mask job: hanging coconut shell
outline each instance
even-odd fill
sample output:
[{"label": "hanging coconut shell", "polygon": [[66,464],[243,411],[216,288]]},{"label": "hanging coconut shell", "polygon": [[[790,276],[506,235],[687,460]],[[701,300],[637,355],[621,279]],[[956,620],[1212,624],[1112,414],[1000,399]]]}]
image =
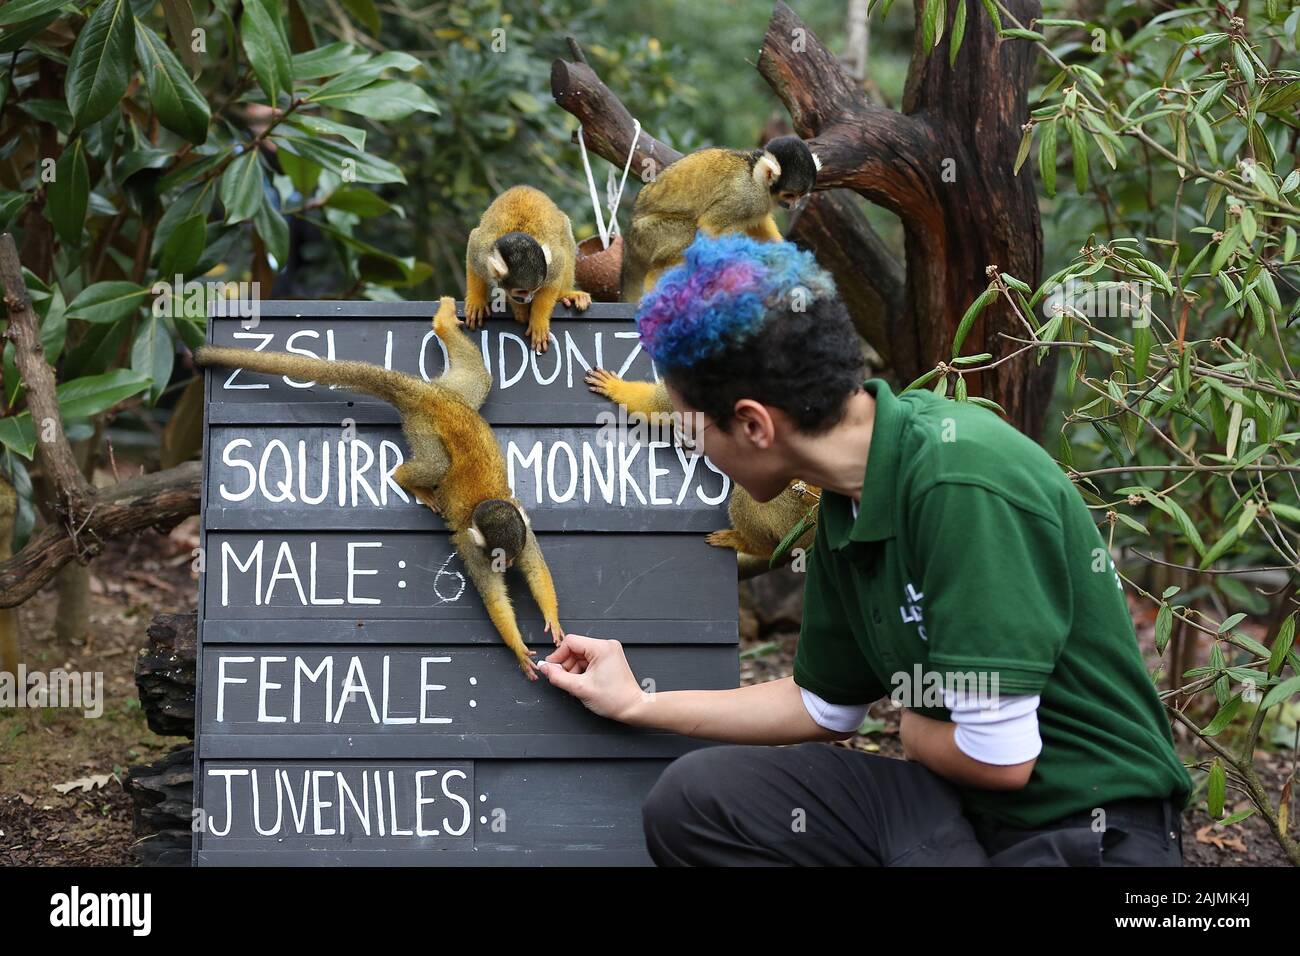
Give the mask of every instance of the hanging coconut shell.
[{"label": "hanging coconut shell", "polygon": [[579,287],[592,295],[593,300],[601,302],[619,302],[621,265],[623,246],[622,235],[615,236],[607,249],[602,249],[600,237],[596,235],[588,238],[578,244],[578,257],[576,263],[576,277]]}]

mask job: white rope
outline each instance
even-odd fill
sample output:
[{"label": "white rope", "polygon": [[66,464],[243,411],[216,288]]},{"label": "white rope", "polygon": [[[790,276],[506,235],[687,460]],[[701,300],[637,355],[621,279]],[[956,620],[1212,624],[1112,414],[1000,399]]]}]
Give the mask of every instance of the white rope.
[{"label": "white rope", "polygon": [[578,131],[578,141],[583,166],[589,188],[589,192],[603,249],[608,249],[612,237],[619,233],[617,213],[639,137],[641,126],[639,120],[634,120],[634,134],[617,192],[612,192],[612,181],[607,183],[607,200],[610,219],[607,227],[584,140],[582,126]]}]

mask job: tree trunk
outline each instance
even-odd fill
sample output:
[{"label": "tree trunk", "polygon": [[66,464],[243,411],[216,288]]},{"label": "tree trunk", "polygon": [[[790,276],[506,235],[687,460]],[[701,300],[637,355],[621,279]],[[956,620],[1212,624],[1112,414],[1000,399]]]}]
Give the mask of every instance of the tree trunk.
[{"label": "tree trunk", "polygon": [[[0,672],[7,672],[17,677],[19,663],[21,658],[18,608],[2,608],[0,612]],[[0,473],[0,562],[11,558],[14,527],[17,515],[18,501],[17,493],[2,473]]]},{"label": "tree trunk", "polygon": [[[1035,186],[1030,170],[1012,175],[1034,67],[1034,47],[1025,41],[1000,39],[983,8],[969,3],[964,39],[953,67],[947,62],[956,4],[948,4],[945,38],[935,50],[922,50],[923,0],[917,0],[914,49],[901,113],[876,104],[786,4],[776,3],[756,66],[789,111],[794,129],[823,160],[817,190],[849,189],[898,215],[905,230],[906,278],[882,243],[852,236],[875,236],[857,209],[845,201],[826,200],[818,192],[790,236],[813,250],[832,273],[858,324],[901,383],[907,383],[949,359],[955,331],[966,308],[988,285],[990,266],[1037,286],[1041,269],[1042,241]],[[555,102],[581,120],[586,146],[621,168],[632,145],[633,116],[587,65],[576,42],[570,41],[574,61],[556,60],[551,70]],[[1053,365],[1035,366],[1032,351],[989,371],[967,375],[968,392],[1000,403],[1012,424],[1038,439],[1042,430],[1056,372]],[[999,301],[985,310],[968,336],[963,351],[1003,357],[1019,347],[1001,336],[1026,332],[1009,308]],[[643,131],[635,144],[633,167],[643,175],[672,161],[680,154]],[[1041,13],[1037,0],[1009,0],[1009,9],[1026,22]]]},{"label": "tree trunk", "polygon": [[[59,571],[57,579],[57,606],[55,620],[55,638],[61,645],[78,644],[84,641],[89,631],[90,603],[90,572],[87,566],[79,562],[70,562]],[[93,486],[93,472],[98,457],[97,446],[102,432],[97,426],[94,439],[73,443],[72,448],[78,463],[88,482]],[[57,520],[57,513],[46,515],[47,520]]]},{"label": "tree trunk", "polygon": [[[1014,159],[1028,115],[1027,98],[1035,62],[1032,44],[999,38],[990,19],[977,7],[970,12],[956,65],[949,67],[949,43],[957,4],[949,4],[943,41],[933,50],[924,49],[922,23],[926,2],[917,2],[914,46],[901,113],[875,105],[787,5],[777,2],[756,66],[789,110],[796,130],[823,161],[818,188],[849,188],[898,215],[904,227],[907,268],[905,308],[888,316],[888,352],[899,382],[908,382],[950,357],[954,332],[967,306],[986,288],[992,267],[1037,286],[1042,262],[1042,240],[1035,185],[1028,168],[1013,176]],[[1042,431],[1055,373],[1054,365],[1036,366],[1031,351],[986,373],[968,375],[968,391],[998,401],[1014,425],[1037,439]],[[967,338],[963,351],[1003,357],[1018,348],[1000,333],[1023,336],[1025,331],[1004,302],[986,309]],[[1009,8],[1025,22],[1042,12],[1037,0],[1009,0]]]}]

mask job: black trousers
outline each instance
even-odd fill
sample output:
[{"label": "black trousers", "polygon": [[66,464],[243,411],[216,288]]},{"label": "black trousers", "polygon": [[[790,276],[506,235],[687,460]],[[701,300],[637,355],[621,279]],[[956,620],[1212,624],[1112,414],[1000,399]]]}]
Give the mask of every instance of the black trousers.
[{"label": "black trousers", "polygon": [[963,813],[957,790],[919,763],[877,756],[819,742],[789,746],[715,746],[694,751],[671,763],[644,802],[643,819],[648,851],[657,865],[990,866],[1182,866],[1180,812],[1170,801],[1123,801],[1103,806],[1104,818],[1089,811],[1031,831],[995,825],[977,828]]}]

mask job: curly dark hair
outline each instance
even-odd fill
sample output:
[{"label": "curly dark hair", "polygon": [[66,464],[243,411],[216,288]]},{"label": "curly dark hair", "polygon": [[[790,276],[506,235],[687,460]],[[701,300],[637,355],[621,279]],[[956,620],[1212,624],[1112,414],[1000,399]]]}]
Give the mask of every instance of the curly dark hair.
[{"label": "curly dark hair", "polygon": [[867,370],[860,339],[842,301],[837,296],[814,299],[802,312],[784,307],[781,314],[770,314],[755,331],[687,367],[670,370],[664,376],[692,407],[712,417],[724,431],[729,429],[736,401],[747,398],[784,411],[803,433],[821,434],[841,422],[847,398],[861,386]]}]

